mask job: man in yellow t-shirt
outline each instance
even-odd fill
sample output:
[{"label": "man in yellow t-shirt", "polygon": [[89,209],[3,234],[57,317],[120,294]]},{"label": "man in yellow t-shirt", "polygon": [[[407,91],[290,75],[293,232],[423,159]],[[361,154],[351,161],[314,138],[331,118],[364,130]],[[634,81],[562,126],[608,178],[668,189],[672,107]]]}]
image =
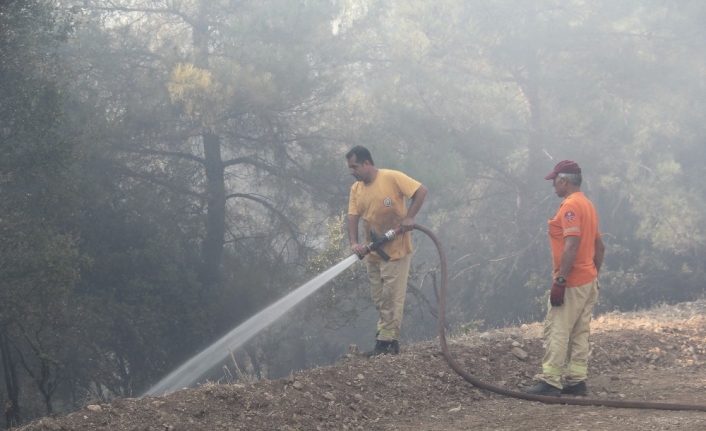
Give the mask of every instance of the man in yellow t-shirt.
[{"label": "man in yellow t-shirt", "polygon": [[[419,182],[398,171],[376,168],[369,150],[361,146],[356,146],[346,154],[349,170],[356,180],[350,192],[347,229],[352,251],[361,257],[365,255],[364,245],[372,242],[371,231],[379,236],[391,229],[401,227],[405,233],[396,237],[381,248],[391,258],[387,262],[374,251],[366,256],[367,271],[371,284],[371,293],[374,304],[379,313],[375,349],[369,354],[374,355],[399,353],[399,338],[412,251],[411,234],[414,224],[414,218],[420,209],[427,193],[426,187]],[[359,243],[358,226],[362,217],[365,237],[365,244]],[[409,208],[406,207],[405,198],[412,199]]]},{"label": "man in yellow t-shirt", "polygon": [[598,225],[598,217],[594,206],[580,190],[582,179],[580,166],[572,160],[565,160],[558,163],[552,172],[544,178],[552,181],[556,195],[564,199],[554,217],[548,221],[551,253],[553,259],[554,279],[550,292],[549,308],[544,325],[544,343],[546,351],[542,362],[543,372],[542,380],[536,385],[522,388],[525,392],[538,395],[557,396],[561,394],[587,395],[586,383],[588,366],[590,321],[599,290],[597,276],[603,261],[604,247]]}]

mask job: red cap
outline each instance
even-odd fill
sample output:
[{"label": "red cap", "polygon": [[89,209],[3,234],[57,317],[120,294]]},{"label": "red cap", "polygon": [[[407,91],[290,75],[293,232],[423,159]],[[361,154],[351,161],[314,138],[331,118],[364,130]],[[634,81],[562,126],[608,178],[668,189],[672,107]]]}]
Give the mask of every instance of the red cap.
[{"label": "red cap", "polygon": [[545,176],[545,180],[550,180],[554,179],[557,175],[561,173],[572,174],[581,173],[581,169],[575,161],[571,160],[563,160],[556,165],[551,173]]}]

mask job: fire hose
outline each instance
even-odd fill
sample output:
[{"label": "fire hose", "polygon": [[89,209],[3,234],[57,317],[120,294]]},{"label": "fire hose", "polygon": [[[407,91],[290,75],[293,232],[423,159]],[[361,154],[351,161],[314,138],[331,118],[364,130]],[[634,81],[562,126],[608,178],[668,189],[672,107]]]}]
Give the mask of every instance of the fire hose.
[{"label": "fire hose", "polygon": [[[439,254],[441,265],[441,284],[438,309],[438,326],[440,343],[445,358],[451,368],[468,382],[477,387],[502,395],[525,400],[534,401],[550,404],[593,406],[600,406],[620,408],[652,409],[667,410],[685,410],[706,411],[706,405],[649,402],[645,401],[613,400],[585,398],[564,398],[531,394],[510,390],[487,383],[473,376],[463,369],[450,353],[446,340],[445,331],[445,305],[447,289],[447,265],[444,251],[439,239],[427,228],[415,223],[414,228],[426,234],[433,242]],[[377,244],[378,248],[383,244]]]}]

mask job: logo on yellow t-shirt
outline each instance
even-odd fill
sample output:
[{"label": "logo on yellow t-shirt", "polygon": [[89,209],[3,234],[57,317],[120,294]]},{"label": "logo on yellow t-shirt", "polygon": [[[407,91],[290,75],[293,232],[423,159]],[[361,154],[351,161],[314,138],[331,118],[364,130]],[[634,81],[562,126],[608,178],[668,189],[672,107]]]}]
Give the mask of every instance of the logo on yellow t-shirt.
[{"label": "logo on yellow t-shirt", "polygon": [[384,206],[386,207],[390,207],[392,204],[392,200],[389,198],[385,198],[383,201]]}]

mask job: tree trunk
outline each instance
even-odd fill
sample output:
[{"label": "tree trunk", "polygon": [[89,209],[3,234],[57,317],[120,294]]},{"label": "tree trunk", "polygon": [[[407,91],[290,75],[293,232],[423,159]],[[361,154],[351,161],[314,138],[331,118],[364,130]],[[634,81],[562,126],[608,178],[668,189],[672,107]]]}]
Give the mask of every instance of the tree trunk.
[{"label": "tree trunk", "polygon": [[6,427],[11,428],[20,424],[20,409],[18,400],[20,389],[17,379],[16,365],[12,358],[10,345],[6,335],[3,331],[0,331],[0,357],[2,360],[7,394],[9,399],[4,407],[6,420]]},{"label": "tree trunk", "polygon": [[51,401],[53,391],[52,387],[53,385],[51,375],[51,367],[47,360],[43,359],[40,359],[41,365],[41,379],[36,379],[37,384],[39,390],[43,397],[45,403],[46,413],[47,417],[53,413],[53,407]]},{"label": "tree trunk", "polygon": [[295,331],[296,335],[293,341],[293,347],[294,347],[290,361],[291,367],[294,370],[303,370],[307,369],[307,345],[304,334],[302,329],[299,325]]},{"label": "tree trunk", "polygon": [[50,392],[44,390],[43,395],[46,408],[46,416],[50,416],[53,412],[53,407],[51,401],[52,396]]},{"label": "tree trunk", "polygon": [[[226,218],[226,200],[224,172],[221,150],[221,140],[217,135],[209,131],[204,131],[202,135],[207,185],[207,211],[205,231],[205,237],[202,248],[203,266],[199,275],[200,282],[205,290],[210,290],[220,282],[220,265],[223,252]],[[202,0],[199,5],[199,16],[194,22],[192,30],[192,40],[194,47],[194,63],[196,67],[206,70],[210,68],[209,59],[209,33],[207,21],[208,13],[208,1]]]},{"label": "tree trunk", "polygon": [[212,133],[204,133],[203,138],[204,154],[206,162],[205,166],[207,182],[207,191],[208,199],[207,204],[206,233],[202,248],[203,266],[200,276],[200,280],[205,289],[216,286],[220,280],[220,265],[223,252],[226,217],[226,200],[223,162],[222,162],[220,138]]},{"label": "tree trunk", "polygon": [[528,161],[525,181],[526,187],[518,197],[521,232],[528,232],[531,236],[534,231],[532,227],[536,221],[537,213],[537,185],[543,180],[542,170],[544,137],[542,123],[542,114],[538,74],[537,58],[533,56],[525,65],[527,71],[525,77],[515,76],[528,105],[529,123],[529,137],[527,145],[528,153]]}]

